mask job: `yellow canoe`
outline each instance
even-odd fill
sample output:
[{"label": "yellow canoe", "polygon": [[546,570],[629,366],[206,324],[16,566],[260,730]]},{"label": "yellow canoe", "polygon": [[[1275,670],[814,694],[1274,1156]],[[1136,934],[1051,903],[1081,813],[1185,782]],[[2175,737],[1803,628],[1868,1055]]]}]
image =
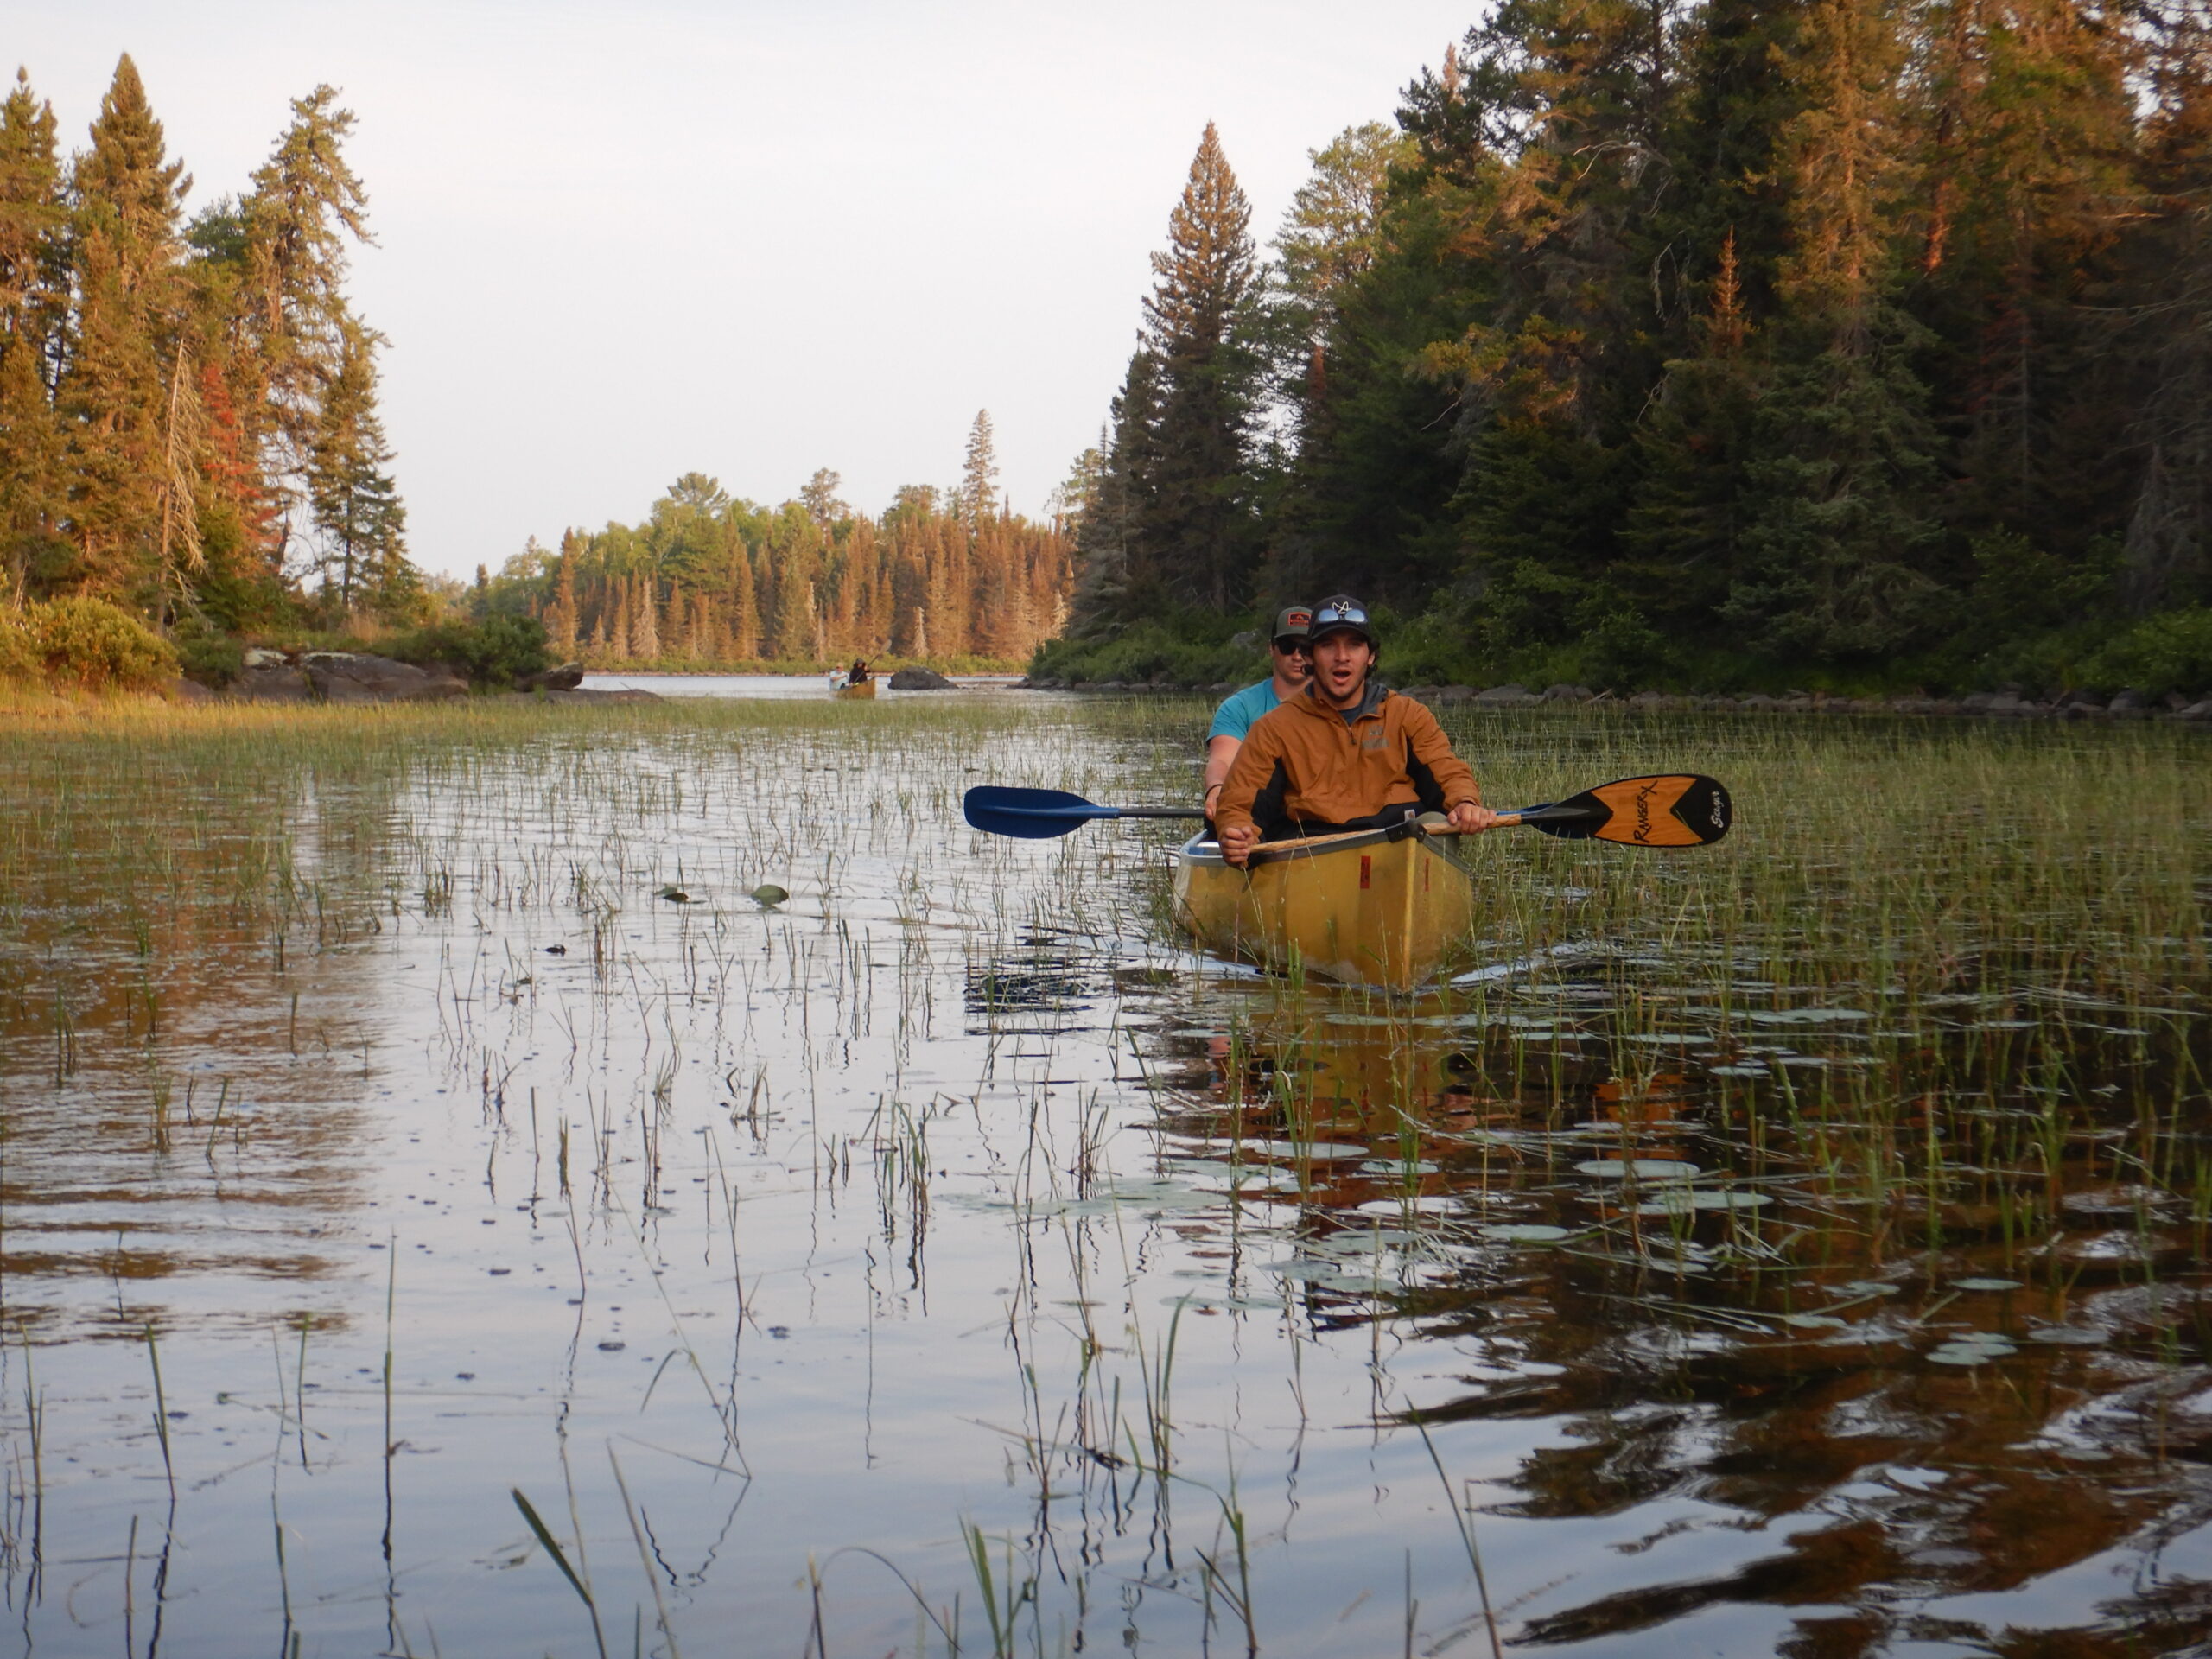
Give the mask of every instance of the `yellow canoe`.
[{"label": "yellow canoe", "polygon": [[1464,951],[1476,918],[1476,894],[1470,875],[1423,835],[1375,830],[1265,844],[1256,849],[1246,872],[1229,867],[1213,842],[1195,837],[1180,850],[1173,883],[1178,914],[1201,945],[1214,953],[1279,971],[1302,970],[1344,983],[1408,991],[1434,978]]},{"label": "yellow canoe", "polygon": [[833,688],[833,695],[839,699],[855,700],[873,699],[877,696],[878,681],[872,678],[858,683],[839,683]]}]

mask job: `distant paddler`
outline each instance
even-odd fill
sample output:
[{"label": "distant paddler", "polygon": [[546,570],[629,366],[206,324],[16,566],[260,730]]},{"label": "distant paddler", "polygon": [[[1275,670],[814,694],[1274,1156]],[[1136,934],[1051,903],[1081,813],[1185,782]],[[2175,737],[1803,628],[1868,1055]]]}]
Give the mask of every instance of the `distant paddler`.
[{"label": "distant paddler", "polygon": [[1259,842],[1306,837],[1390,825],[1430,810],[1445,814],[1452,830],[1465,834],[1488,830],[1500,817],[1484,806],[1471,769],[1456,755],[1433,714],[1421,703],[1393,693],[1372,677],[1380,648],[1365,608],[1357,600],[1342,594],[1322,601],[1310,614],[1306,648],[1313,669],[1306,686],[1253,723],[1214,802],[1214,819],[1224,860],[1242,868]]}]

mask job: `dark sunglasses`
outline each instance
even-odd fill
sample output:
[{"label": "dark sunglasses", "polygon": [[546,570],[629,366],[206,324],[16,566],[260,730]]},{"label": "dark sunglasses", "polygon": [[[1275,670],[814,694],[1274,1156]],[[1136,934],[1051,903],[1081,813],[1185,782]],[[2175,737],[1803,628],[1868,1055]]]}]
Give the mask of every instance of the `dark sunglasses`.
[{"label": "dark sunglasses", "polygon": [[1307,648],[1308,642],[1304,637],[1280,637],[1271,642],[1274,650],[1280,654],[1295,654],[1302,652]]}]

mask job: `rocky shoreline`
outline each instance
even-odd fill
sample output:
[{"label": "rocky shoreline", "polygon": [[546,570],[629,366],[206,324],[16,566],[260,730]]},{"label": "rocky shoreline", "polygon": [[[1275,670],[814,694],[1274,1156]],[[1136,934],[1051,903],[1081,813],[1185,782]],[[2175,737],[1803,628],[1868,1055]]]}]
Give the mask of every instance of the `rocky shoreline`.
[{"label": "rocky shoreline", "polygon": [[[2155,699],[2125,689],[2109,697],[2075,690],[2042,699],[2029,698],[2019,687],[1951,698],[1917,696],[1856,698],[1801,692],[1742,696],[1645,693],[1620,696],[1580,686],[1554,684],[1539,692],[1516,683],[1484,689],[1455,685],[1399,687],[1401,693],[1433,706],[1512,709],[1567,704],[1603,705],[1639,712],[1797,713],[2072,720],[2175,720],[2212,724],[2212,691],[2191,697],[2176,693]],[[1173,693],[1225,696],[1239,687],[1228,682],[1208,685],[1109,683],[1097,683],[1023,679],[1014,688],[1121,695]]]},{"label": "rocky shoreline", "polygon": [[[178,682],[178,694],[186,700],[264,703],[331,703],[351,704],[441,702],[467,697],[471,692],[469,683],[442,664],[420,667],[368,653],[317,652],[289,653],[257,649],[247,651],[239,676],[218,691],[188,680]],[[501,697],[531,696],[547,702],[567,703],[633,703],[662,702],[656,693],[638,690],[582,690],[582,665],[572,663],[518,679],[512,687],[491,694]]]}]

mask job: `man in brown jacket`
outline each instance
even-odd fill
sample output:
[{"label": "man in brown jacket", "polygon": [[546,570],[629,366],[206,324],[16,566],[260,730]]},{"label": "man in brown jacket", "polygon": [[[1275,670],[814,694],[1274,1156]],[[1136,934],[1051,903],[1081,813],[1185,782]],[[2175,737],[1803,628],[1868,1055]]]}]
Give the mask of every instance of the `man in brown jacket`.
[{"label": "man in brown jacket", "polygon": [[1379,652],[1363,606],[1340,595],[1313,609],[1308,639],[1313,669],[1307,687],[1255,722],[1236,759],[1217,805],[1215,822],[1225,861],[1241,868],[1260,840],[1300,837],[1395,823],[1425,810],[1444,811],[1454,829],[1470,834],[1491,828],[1497,816],[1483,806],[1471,770],[1453,752],[1433,715],[1425,708],[1374,683],[1370,674]]}]

